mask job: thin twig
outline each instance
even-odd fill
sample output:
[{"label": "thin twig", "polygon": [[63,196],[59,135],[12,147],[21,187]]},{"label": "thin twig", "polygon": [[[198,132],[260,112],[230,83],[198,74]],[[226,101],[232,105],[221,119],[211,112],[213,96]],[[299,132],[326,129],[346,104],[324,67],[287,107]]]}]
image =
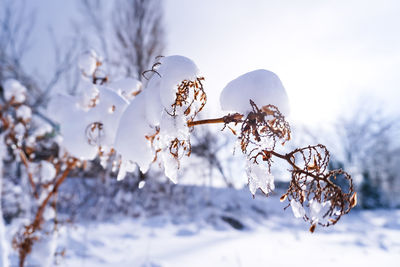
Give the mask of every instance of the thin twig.
[{"label": "thin twig", "polygon": [[39,197],[36,188],[36,186],[34,182],[33,176],[29,169],[29,165],[28,160],[23,150],[20,149],[19,152],[20,157],[26,169],[28,176],[29,181],[33,191],[34,196],[37,200]]},{"label": "thin twig", "polygon": [[222,118],[208,119],[201,120],[195,121],[191,121],[187,123],[189,128],[190,127],[191,127],[199,125],[209,124],[224,123],[224,117],[220,117]]}]

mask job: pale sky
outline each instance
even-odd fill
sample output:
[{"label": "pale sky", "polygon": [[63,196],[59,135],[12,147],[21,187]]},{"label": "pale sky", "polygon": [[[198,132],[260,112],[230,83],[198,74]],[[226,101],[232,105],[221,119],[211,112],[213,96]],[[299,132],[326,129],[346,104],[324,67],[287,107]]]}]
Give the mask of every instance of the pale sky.
[{"label": "pale sky", "polygon": [[[400,1],[371,0],[313,1],[309,0],[297,1],[262,0],[256,1],[218,0],[166,0],[164,5],[168,48],[166,54],[181,54],[194,60],[205,77],[211,115],[219,115],[219,93],[229,81],[246,72],[262,68],[275,72],[281,79],[288,93],[291,105],[291,120],[313,124],[332,119],[343,112],[351,109],[352,105],[361,102],[367,105],[378,103],[390,112],[400,114],[398,104],[400,97],[400,10]],[[47,25],[52,25],[53,29],[65,39],[72,34],[69,21],[76,15],[76,1],[44,0],[40,1],[26,1],[30,8],[36,7],[38,12],[34,41],[40,43],[34,46],[29,60],[32,66],[39,64],[46,65],[49,61],[44,52],[50,45],[46,43]]]},{"label": "pale sky", "polygon": [[291,119],[314,123],[333,118],[342,111],[351,109],[351,105],[360,101],[369,105],[376,101],[393,112],[399,113],[400,87],[400,1],[367,1],[363,0],[323,1],[218,1],[207,0],[199,1],[168,0],[166,6],[166,16],[168,37],[168,54],[184,54],[194,59],[206,78],[208,92],[216,107],[219,93],[227,82],[242,74],[255,69],[264,68],[275,72],[281,79],[288,92],[292,108]]}]

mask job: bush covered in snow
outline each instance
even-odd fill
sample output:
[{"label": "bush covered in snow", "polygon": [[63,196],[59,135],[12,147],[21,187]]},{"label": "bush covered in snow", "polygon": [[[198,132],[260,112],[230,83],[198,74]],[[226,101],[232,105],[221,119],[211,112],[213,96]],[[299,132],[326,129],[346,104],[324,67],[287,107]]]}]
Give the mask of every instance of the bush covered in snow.
[{"label": "bush covered in snow", "polygon": [[[22,263],[27,259],[33,262],[36,256],[35,250],[54,255],[54,235],[37,235],[39,231],[53,232],[57,224],[53,203],[59,188],[73,169],[87,167],[87,162],[97,159],[106,170],[110,165],[113,172],[118,172],[117,180],[123,180],[128,172],[134,172],[137,168],[144,173],[148,171],[151,164],[158,164],[173,183],[177,183],[182,161],[192,154],[191,135],[197,126],[212,123],[220,123],[237,137],[239,146],[247,160],[246,172],[250,191],[254,198],[258,189],[267,196],[274,190],[275,186],[271,168],[274,159],[281,159],[289,164],[292,178],[288,190],[281,196],[281,201],[287,201],[295,217],[311,222],[310,232],[314,231],[317,224],[327,226],[334,224],[356,204],[356,197],[350,175],[341,170],[328,171],[329,153],[323,144],[296,149],[285,154],[278,153],[277,148],[292,139],[290,127],[284,116],[289,113],[288,98],[282,83],[275,73],[265,70],[258,70],[244,74],[226,85],[220,96],[220,103],[223,111],[232,112],[220,118],[200,120],[196,118],[205,106],[207,99],[199,69],[193,61],[183,56],[158,57],[152,69],[142,74],[148,79],[145,87],[137,80],[130,78],[114,81],[101,70],[102,62],[95,52],[90,51],[81,56],[78,64],[82,75],[81,90],[75,95],[58,95],[52,98],[47,110],[48,116],[58,124],[59,136],[52,139],[59,148],[55,154],[37,157],[38,146],[47,130],[31,129],[32,112],[26,102],[26,90],[18,81],[10,80],[4,83],[4,103],[1,107],[2,129],[1,141],[24,163],[36,203],[34,220],[16,233],[13,244],[18,251]],[[332,181],[339,174],[349,183],[345,191]]]},{"label": "bush covered in snow", "polygon": [[[286,154],[276,153],[276,147],[290,140],[291,136],[290,127],[283,114],[289,114],[288,98],[282,83],[275,73],[265,70],[258,70],[247,73],[228,83],[220,95],[220,102],[223,110],[233,112],[221,118],[196,121],[197,115],[203,108],[207,100],[198,68],[192,60],[182,56],[159,57],[152,69],[142,74],[148,78],[147,86],[139,90],[138,81],[131,81],[131,93],[116,87],[120,82],[110,82],[108,77],[97,77],[101,63],[95,52],[91,52],[82,57],[79,63],[83,79],[87,80],[87,85],[78,96],[59,96],[52,101],[49,112],[60,125],[63,145],[67,152],[78,160],[90,160],[99,155],[105,167],[107,160],[112,159],[114,168],[119,169],[118,180],[124,179],[126,173],[134,171],[137,165],[144,173],[154,161],[164,168],[164,174],[176,184],[181,162],[191,151],[190,137],[195,126],[210,123],[220,123],[237,135],[240,148],[248,159],[247,172],[250,190],[253,196],[258,188],[267,195],[274,190],[274,178],[271,172],[272,158],[279,158],[287,161],[292,168],[292,181],[287,192],[282,197],[283,202],[287,197],[292,206],[294,214],[309,221],[313,226],[317,224],[328,226],[335,223],[355,205],[356,199],[351,178],[348,174],[341,170],[328,171],[329,153],[323,145],[310,146],[297,149]],[[331,181],[338,175],[344,176],[348,183],[347,192],[342,191],[340,187]]]}]

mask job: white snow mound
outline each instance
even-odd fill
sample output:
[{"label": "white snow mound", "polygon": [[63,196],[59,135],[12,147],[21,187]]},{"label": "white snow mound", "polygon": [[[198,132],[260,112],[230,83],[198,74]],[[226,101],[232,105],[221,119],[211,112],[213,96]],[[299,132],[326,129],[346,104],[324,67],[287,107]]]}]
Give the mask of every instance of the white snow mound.
[{"label": "white snow mound", "polygon": [[[177,181],[179,162],[173,157],[169,151],[170,142],[175,139],[186,140],[189,138],[189,129],[187,125],[187,118],[184,112],[186,107],[180,107],[175,110],[177,116],[172,116],[173,110],[172,106],[175,102],[177,90],[182,81],[187,80],[195,80],[198,76],[198,69],[193,61],[184,56],[172,56],[164,57],[159,60],[160,64],[156,69],[156,73],[152,74],[145,89],[136,97],[131,102],[122,116],[118,127],[115,146],[116,151],[121,155],[123,169],[118,177],[122,180],[126,172],[125,167],[126,164],[134,163],[138,164],[142,172],[146,172],[154,159],[156,150],[159,150],[159,159],[164,167],[165,173],[173,182]],[[146,137],[155,135],[157,127],[159,130],[158,138],[152,145]]]},{"label": "white snow mound", "polygon": [[[98,97],[97,105],[87,111],[80,106],[77,99],[71,96],[59,95],[51,100],[48,107],[48,116],[60,123],[60,131],[63,138],[63,144],[69,153],[78,158],[88,160],[94,159],[98,151],[98,146],[107,147],[113,147],[120,118],[129,104],[126,100],[113,91],[105,87],[100,86],[97,90],[99,94]],[[102,129],[101,135],[94,144],[88,137],[88,130],[93,123],[102,123]]]},{"label": "white snow mound", "polygon": [[10,101],[13,97],[13,100],[17,103],[23,103],[26,99],[26,93],[27,91],[25,87],[18,81],[14,79],[9,79],[4,82],[3,86],[4,92],[4,97],[6,101]]},{"label": "white snow mound", "polygon": [[145,107],[144,94],[142,93],[135,98],[133,100],[122,115],[116,135],[115,150],[121,155],[122,161],[125,165],[124,161],[131,161],[138,164],[142,172],[146,172],[154,157],[154,153],[150,143],[146,138],[146,135],[150,135],[155,132],[146,121],[145,112]]},{"label": "white snow mound", "polygon": [[160,122],[162,111],[165,110],[172,114],[172,105],[175,102],[177,89],[183,80],[195,80],[198,75],[199,71],[195,63],[190,59],[183,56],[174,55],[172,56],[164,57],[159,60],[161,64],[157,70],[157,72],[152,75],[145,90],[146,92],[146,115],[148,122],[154,125],[158,125]]},{"label": "white snow mound", "polygon": [[289,106],[287,94],[278,76],[274,73],[268,70],[260,69],[242,75],[228,83],[220,95],[220,103],[222,110],[229,111],[238,112],[242,114],[248,114],[251,110],[250,100],[253,100],[259,108],[266,105],[271,104],[277,106],[283,115],[287,116],[289,113]]},{"label": "white snow mound", "polygon": [[129,77],[127,78],[121,79],[108,84],[108,88],[109,87],[115,91],[129,101],[133,99],[135,96],[135,94],[139,92],[142,88],[142,84],[139,80]]}]

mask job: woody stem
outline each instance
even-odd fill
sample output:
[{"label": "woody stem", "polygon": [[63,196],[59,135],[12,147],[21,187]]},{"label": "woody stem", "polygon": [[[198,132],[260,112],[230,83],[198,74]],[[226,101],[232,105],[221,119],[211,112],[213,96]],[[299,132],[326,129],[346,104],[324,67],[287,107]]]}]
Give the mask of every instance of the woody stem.
[{"label": "woody stem", "polygon": [[225,116],[219,118],[211,119],[207,119],[195,121],[190,121],[187,123],[188,127],[192,127],[198,125],[208,124],[225,123],[229,123],[233,122],[237,123],[242,121],[243,115],[238,113],[234,113],[236,114],[229,114]]},{"label": "woody stem", "polygon": [[192,121],[188,122],[188,127],[192,127],[198,125],[209,124],[224,123],[224,117],[220,117],[222,118],[208,119],[200,120],[196,121]]}]

